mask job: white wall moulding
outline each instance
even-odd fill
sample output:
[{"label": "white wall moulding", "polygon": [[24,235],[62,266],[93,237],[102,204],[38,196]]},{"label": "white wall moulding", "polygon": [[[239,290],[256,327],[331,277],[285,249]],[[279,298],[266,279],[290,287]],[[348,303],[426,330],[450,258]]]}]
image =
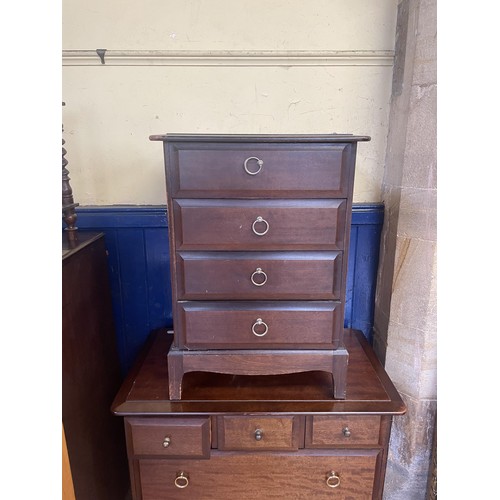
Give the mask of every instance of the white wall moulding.
[{"label": "white wall moulding", "polygon": [[393,66],[394,51],[383,50],[373,51],[243,51],[239,50],[231,51],[173,51],[151,50],[62,50],[62,66],[98,66],[102,65],[117,66],[284,66],[288,67],[293,66]]}]

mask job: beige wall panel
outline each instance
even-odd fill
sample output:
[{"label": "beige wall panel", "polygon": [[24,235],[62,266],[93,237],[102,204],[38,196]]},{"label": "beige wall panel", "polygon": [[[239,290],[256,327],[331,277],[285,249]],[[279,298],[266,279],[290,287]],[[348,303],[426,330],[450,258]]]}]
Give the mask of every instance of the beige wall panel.
[{"label": "beige wall panel", "polygon": [[63,0],[63,49],[154,50],[375,50],[393,50],[398,0],[237,0],[123,0],[119,1],[85,0]]},{"label": "beige wall panel", "polygon": [[373,141],[359,144],[354,201],[365,202],[380,201],[386,143],[392,72],[392,66],[272,67],[80,66],[65,66],[63,70],[63,116],[68,164],[75,200],[82,205],[133,204],[165,204],[165,195],[162,148],[160,142],[149,142],[148,135],[171,132],[208,133],[347,133],[371,135]]}]

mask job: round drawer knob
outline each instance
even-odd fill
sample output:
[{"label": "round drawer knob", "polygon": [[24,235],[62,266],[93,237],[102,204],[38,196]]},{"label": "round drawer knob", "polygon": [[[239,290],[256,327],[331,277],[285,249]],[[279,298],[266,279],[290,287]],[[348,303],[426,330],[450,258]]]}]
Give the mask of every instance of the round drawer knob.
[{"label": "round drawer knob", "polygon": [[[244,169],[247,174],[252,175],[257,175],[262,169],[264,161],[256,157],[250,157],[245,160],[244,165]],[[249,170],[248,165],[251,159],[256,161],[258,166],[257,170]]]},{"label": "round drawer knob", "polygon": [[334,471],[330,471],[327,476],[326,481],[327,486],[333,488],[337,488],[340,484],[340,477]]},{"label": "round drawer knob", "polygon": [[263,236],[268,232],[269,228],[270,227],[268,222],[260,216],[258,216],[252,225],[252,231],[258,236]]},{"label": "round drawer knob", "polygon": [[[260,268],[258,268],[252,273],[251,278],[251,282],[256,286],[263,286],[267,281],[267,276],[265,272]],[[258,280],[262,280],[260,281],[256,281],[256,276],[259,276]]]},{"label": "round drawer knob", "polygon": [[257,441],[261,441],[263,438],[263,431],[260,429],[256,429],[254,434],[256,442]]},{"label": "round drawer knob", "polygon": [[[268,331],[268,325],[260,318],[258,318],[255,322],[252,327],[252,332],[255,336],[262,337],[266,335]],[[260,326],[264,328],[264,330],[259,332],[258,330],[261,330]]]},{"label": "round drawer knob", "polygon": [[163,442],[162,444],[164,448],[168,448],[170,446],[171,442],[171,438],[167,436],[168,437],[165,437]]},{"label": "round drawer knob", "polygon": [[174,481],[175,486],[181,489],[186,488],[189,484],[189,479],[188,475],[183,472],[179,472],[176,477]]},{"label": "round drawer knob", "polygon": [[349,438],[351,436],[351,432],[349,428],[347,426],[342,429],[342,434],[343,432],[344,437]]}]

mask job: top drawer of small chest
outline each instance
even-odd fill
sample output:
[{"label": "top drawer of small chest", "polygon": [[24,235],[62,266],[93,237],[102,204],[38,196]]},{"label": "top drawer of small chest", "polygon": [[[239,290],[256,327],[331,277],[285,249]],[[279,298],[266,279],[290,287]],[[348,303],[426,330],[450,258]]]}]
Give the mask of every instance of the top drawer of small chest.
[{"label": "top drawer of small chest", "polygon": [[282,144],[251,143],[167,142],[165,148],[167,167],[167,182],[169,194],[172,198],[293,198],[297,197],[310,198],[348,198],[353,145],[348,143]]}]

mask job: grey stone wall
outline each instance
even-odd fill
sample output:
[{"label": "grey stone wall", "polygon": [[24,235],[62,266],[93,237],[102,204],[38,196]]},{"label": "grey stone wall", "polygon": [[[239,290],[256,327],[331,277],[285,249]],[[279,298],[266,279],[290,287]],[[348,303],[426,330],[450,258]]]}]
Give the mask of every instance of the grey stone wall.
[{"label": "grey stone wall", "polygon": [[394,70],[390,120],[383,191],[386,212],[382,238],[381,259],[379,270],[374,325],[374,348],[409,408],[405,416],[394,418],[384,496],[386,500],[417,500],[426,498],[429,467],[437,400],[436,377],[436,254],[437,250],[436,215],[437,179],[436,156],[436,98],[437,86],[436,53],[437,23],[436,0],[402,0],[398,6],[398,21],[395,46],[396,56]]}]

